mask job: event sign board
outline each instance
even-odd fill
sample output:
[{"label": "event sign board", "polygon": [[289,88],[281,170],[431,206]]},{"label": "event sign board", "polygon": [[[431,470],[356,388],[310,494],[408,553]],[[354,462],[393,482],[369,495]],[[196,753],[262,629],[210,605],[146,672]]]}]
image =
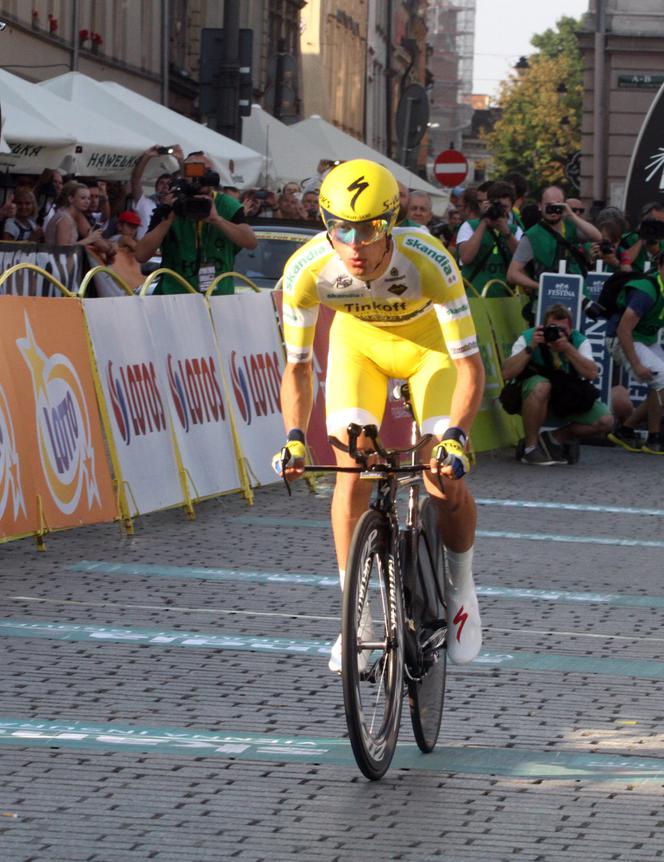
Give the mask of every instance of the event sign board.
[{"label": "event sign board", "polygon": [[562,304],[571,311],[573,328],[579,329],[581,322],[581,306],[583,295],[584,280],[581,275],[561,273],[541,273],[539,281],[539,289],[537,305],[536,321],[539,325],[543,322],[547,309],[554,304]]},{"label": "event sign board", "polygon": [[[606,319],[600,318],[595,321],[583,315],[582,323],[579,328],[591,343],[593,351],[593,357],[600,370],[599,378],[593,381],[600,391],[602,400],[605,404],[610,405],[612,382],[613,360],[606,348]],[[586,294],[589,300],[597,301],[604,284],[612,273],[606,272],[596,272],[592,271],[587,274],[586,281]]]},{"label": "event sign board", "polygon": [[120,297],[103,299],[84,299],[83,303],[93,348],[111,434],[122,478],[130,487],[128,503],[131,514],[148,512],[184,503],[184,498],[173,443],[167,392],[160,378],[156,351],[144,309],[146,303],[159,300],[154,297]]},{"label": "event sign board", "polygon": [[34,298],[4,297],[0,324],[0,430],[0,534],[5,537],[37,531],[41,526],[37,500],[39,494],[45,527],[55,529],[112,520],[116,514],[114,495],[100,424],[82,311],[78,303]]},{"label": "event sign board", "polygon": [[[83,246],[48,246],[34,243],[8,242],[0,242],[0,273],[6,272],[9,268],[22,263],[34,264],[49,273],[72,293],[77,293],[85,270]],[[41,274],[29,269],[22,269],[13,274],[0,285],[0,295],[7,294],[22,296],[62,297],[61,291]]]},{"label": "event sign board", "polygon": [[282,341],[270,292],[211,297],[209,301],[225,374],[231,393],[231,403],[251,485],[265,485],[280,480],[271,467],[271,458],[284,444],[285,434],[280,401],[280,386],[285,362]]},{"label": "event sign board", "polygon": [[221,374],[219,355],[208,308],[202,296],[190,294],[150,297],[144,306],[155,350],[160,391],[165,392],[182,463],[193,485],[189,493],[196,499],[240,488],[240,482],[230,422],[230,415]]},{"label": "event sign board", "polygon": [[661,201],[664,190],[664,150],[662,146],[662,129],[664,122],[664,85],[662,85],[655,96],[641,127],[632,153],[625,186],[624,210],[627,218],[631,224],[638,225],[640,221],[640,212],[644,205],[654,201]]}]

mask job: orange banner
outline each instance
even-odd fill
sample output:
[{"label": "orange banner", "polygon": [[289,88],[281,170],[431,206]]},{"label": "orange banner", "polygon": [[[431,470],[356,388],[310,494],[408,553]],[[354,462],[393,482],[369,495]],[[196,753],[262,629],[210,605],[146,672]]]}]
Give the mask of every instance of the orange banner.
[{"label": "orange banner", "polygon": [[44,524],[53,529],[112,520],[116,515],[116,505],[100,424],[81,304],[74,300],[10,297],[0,298],[0,537],[5,539],[38,531]]}]

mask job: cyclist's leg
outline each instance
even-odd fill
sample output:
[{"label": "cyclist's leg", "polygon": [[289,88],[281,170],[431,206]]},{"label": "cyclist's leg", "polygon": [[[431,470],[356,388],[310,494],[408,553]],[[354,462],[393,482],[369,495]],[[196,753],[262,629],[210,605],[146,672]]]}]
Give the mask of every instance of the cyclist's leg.
[{"label": "cyclist's leg", "polygon": [[[359,337],[352,320],[345,315],[337,315],[331,331],[326,386],[326,417],[328,433],[335,436],[343,443],[348,444],[347,426],[352,422],[361,425],[374,424],[380,426],[385,405],[388,378],[362,351],[363,339]],[[367,509],[372,488],[371,483],[361,480],[356,473],[338,473],[336,480],[331,509],[332,526],[340,578],[340,585],[343,591],[349,548],[357,522]],[[341,634],[332,649],[329,667],[334,671],[341,670]],[[350,455],[335,449],[335,458],[339,466],[358,466]],[[358,447],[367,447],[370,441],[361,435],[358,439]],[[370,626],[368,606],[365,624]]]},{"label": "cyclist's leg", "polygon": [[[425,487],[438,511],[438,522],[448,561],[446,592],[448,611],[448,654],[454,663],[467,663],[475,658],[481,647],[481,622],[472,572],[472,561],[477,517],[475,501],[465,481],[444,479],[442,489],[437,477],[424,473]],[[448,426],[456,375],[453,364],[445,352],[431,351],[409,381],[414,411],[423,433],[431,433],[439,440]],[[428,460],[433,442],[422,451],[422,460]]]}]

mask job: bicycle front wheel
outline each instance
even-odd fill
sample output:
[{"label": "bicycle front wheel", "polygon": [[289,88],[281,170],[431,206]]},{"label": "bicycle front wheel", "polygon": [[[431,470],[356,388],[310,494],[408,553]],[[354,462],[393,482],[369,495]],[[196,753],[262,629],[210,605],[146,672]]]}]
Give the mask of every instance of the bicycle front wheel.
[{"label": "bicycle front wheel", "polygon": [[346,719],[352,749],[359,768],[366,777],[372,780],[380,779],[388,769],[396,747],[401,716],[403,676],[403,609],[400,583],[397,579],[397,563],[392,554],[390,543],[390,529],[386,518],[370,509],[358,521],[351,544],[344,587],[342,625],[342,678]]},{"label": "bicycle front wheel", "polygon": [[445,620],[446,610],[444,603],[445,563],[444,551],[436,521],[436,510],[428,497],[422,504],[420,513],[421,523],[417,546],[417,584],[422,606],[427,610],[416,621],[417,636],[419,643],[422,675],[417,679],[409,679],[408,687],[411,721],[416,742],[423,753],[431,753],[438,739],[443,709],[446,678],[446,655],[445,642],[447,631]]}]

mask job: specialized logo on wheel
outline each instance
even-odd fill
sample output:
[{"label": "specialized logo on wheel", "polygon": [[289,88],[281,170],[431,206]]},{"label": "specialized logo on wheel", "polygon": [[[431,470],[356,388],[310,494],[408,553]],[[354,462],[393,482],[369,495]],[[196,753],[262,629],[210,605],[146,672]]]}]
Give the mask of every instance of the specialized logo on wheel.
[{"label": "specialized logo on wheel", "polygon": [[60,354],[46,355],[36,342],[27,313],[25,317],[26,337],[17,339],[16,343],[31,373],[36,409],[36,427],[39,455],[44,476],[55,504],[65,515],[76,511],[84,490],[88,509],[95,503],[102,505],[95,472],[95,453],[92,446],[90,418],[82,384],[75,368],[67,356]]},{"label": "specialized logo on wheel", "polygon": [[20,467],[13,424],[9,405],[3,388],[0,385],[0,519],[2,519],[8,506],[11,505],[11,515],[15,521],[20,512],[27,516],[20,475]]}]

